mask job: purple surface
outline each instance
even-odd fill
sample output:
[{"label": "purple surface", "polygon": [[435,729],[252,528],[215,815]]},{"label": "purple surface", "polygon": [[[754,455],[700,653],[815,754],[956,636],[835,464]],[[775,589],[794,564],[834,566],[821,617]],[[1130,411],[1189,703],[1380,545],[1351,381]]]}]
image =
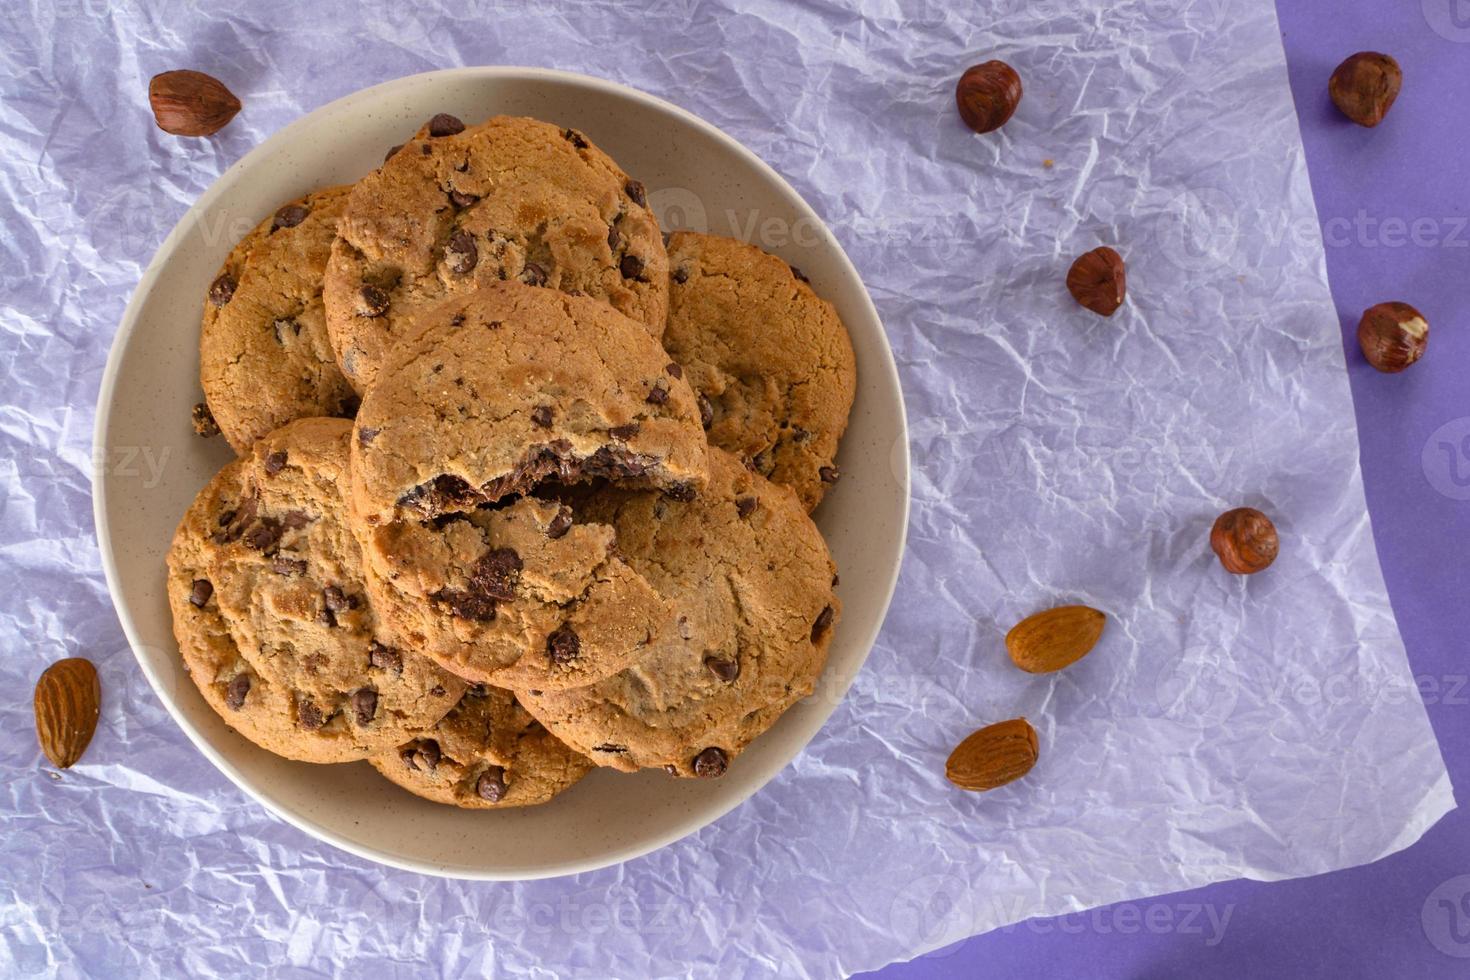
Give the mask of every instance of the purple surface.
[{"label": "purple surface", "polygon": [[[1464,193],[1470,182],[1470,4],[1457,0],[1317,0],[1277,5],[1324,240],[1334,299],[1341,315],[1360,435],[1362,468],[1380,558],[1402,634],[1455,786],[1470,781],[1470,602],[1466,550],[1470,543],[1470,403],[1463,366],[1470,358],[1470,232]],[[871,975],[889,980],[960,977],[1464,977],[1470,974],[1470,810],[1454,810],[1409,849],[1362,868],[1279,883],[1233,882],[1054,919],[1024,922]],[[1398,57],[1406,73],[1403,93],[1383,125],[1367,131],[1342,120],[1326,96],[1326,81],[1341,59],[1359,50],[1381,50]],[[1432,322],[1429,354],[1402,376],[1380,375],[1363,362],[1353,334],[1363,308],[1391,298],[1414,303]],[[1288,235],[1263,215],[1260,232]],[[1228,0],[1194,0],[1218,8]]]}]

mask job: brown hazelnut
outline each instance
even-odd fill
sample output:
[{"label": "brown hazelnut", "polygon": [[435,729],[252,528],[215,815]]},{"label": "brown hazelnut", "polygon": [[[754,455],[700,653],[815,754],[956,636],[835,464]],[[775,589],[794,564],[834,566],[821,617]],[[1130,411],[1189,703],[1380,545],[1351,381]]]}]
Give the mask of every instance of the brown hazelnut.
[{"label": "brown hazelnut", "polygon": [[1398,302],[1387,302],[1375,305],[1364,312],[1358,328],[1358,340],[1366,360],[1378,370],[1387,373],[1397,373],[1416,362],[1426,350],[1429,325],[1421,313],[1409,304]]},{"label": "brown hazelnut", "polygon": [[1086,253],[1076,259],[1069,270],[1066,280],[1067,289],[1080,305],[1103,316],[1111,316],[1123,303],[1126,292],[1126,275],[1124,261],[1116,250],[1103,246]]},{"label": "brown hazelnut", "polygon": [[1225,569],[1234,574],[1244,575],[1259,572],[1270,566],[1277,556],[1279,547],[1278,534],[1271,520],[1259,510],[1246,507],[1228,511],[1217,518],[1211,530],[1210,544]]},{"label": "brown hazelnut", "polygon": [[1329,91],[1332,101],[1347,118],[1363,127],[1375,127],[1382,121],[1400,92],[1402,81],[1402,71],[1395,59],[1387,55],[1374,52],[1358,52],[1342,62],[1334,72],[1329,82]]},{"label": "brown hazelnut", "polygon": [[149,82],[149,100],[158,127],[173,135],[197,137],[212,135],[229,123],[241,108],[241,102],[220,81],[206,74],[190,70],[174,70],[154,76]]},{"label": "brown hazelnut", "polygon": [[978,133],[988,133],[1001,127],[1012,115],[1020,102],[1023,92],[1021,79],[1014,69],[1004,62],[994,60],[968,68],[960,78],[955,92],[959,114],[967,126]]}]

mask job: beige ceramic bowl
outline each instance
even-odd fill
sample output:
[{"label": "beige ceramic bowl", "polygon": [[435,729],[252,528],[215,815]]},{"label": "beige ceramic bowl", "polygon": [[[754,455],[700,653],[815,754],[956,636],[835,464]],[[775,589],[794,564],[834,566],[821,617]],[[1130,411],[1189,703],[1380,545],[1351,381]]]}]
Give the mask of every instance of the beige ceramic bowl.
[{"label": "beige ceramic bowl", "polygon": [[[536,69],[474,68],[424,74],[379,85],[329,104],[280,131],[228,170],[192,208],[160,247],[128,306],[103,378],[96,429],[95,514],[106,574],[118,614],[144,672],[179,724],[215,766],[265,806],[310,834],[366,858],[423,873],[467,878],[526,879],[585,871],[636,857],[699,829],[737,806],[785,767],[831,714],[869,652],[891,598],[903,546],[908,500],[907,430],[896,369],[878,317],[855,269],[821,220],[778,174],[730,137],[679,108],[631,89],[587,77]],[[816,515],[840,569],[844,612],[818,694],[792,710],[715,781],[681,781],[657,772],[624,775],[601,769],[549,805],[522,811],[476,812],[437,806],[397,789],[363,763],[323,767],[284,760],[261,750],[228,729],[182,673],[164,590],[164,558],[174,527],[194,495],[230,456],[222,439],[200,440],[190,430],[189,409],[199,399],[197,337],[202,296],[228,250],[261,216],[310,189],[354,180],[378,165],[387,150],[440,110],[474,121],[498,113],[530,115],[582,130],[650,189],[650,202],[665,227],[709,230],[756,229],[757,242],[803,269],[819,293],[834,302],[851,333],[860,374],[856,404],[839,459],[843,478]]]}]

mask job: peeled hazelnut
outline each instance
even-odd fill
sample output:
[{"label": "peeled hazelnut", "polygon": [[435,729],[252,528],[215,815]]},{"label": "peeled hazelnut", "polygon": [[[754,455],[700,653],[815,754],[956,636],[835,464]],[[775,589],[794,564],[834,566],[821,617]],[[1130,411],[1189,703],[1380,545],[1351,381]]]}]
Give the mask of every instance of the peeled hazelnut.
[{"label": "peeled hazelnut", "polygon": [[978,133],[988,133],[1001,127],[1012,116],[1023,94],[1021,79],[1012,67],[1001,61],[993,60],[967,69],[960,78],[955,92],[959,114],[967,126]]},{"label": "peeled hazelnut", "polygon": [[1259,510],[1247,507],[1234,509],[1219,516],[1211,529],[1210,544],[1225,569],[1234,574],[1244,575],[1259,572],[1271,565],[1277,556],[1279,548],[1278,534],[1271,520]]},{"label": "peeled hazelnut", "polygon": [[1124,263],[1118,252],[1108,247],[1099,247],[1077,258],[1069,270],[1066,281],[1067,288],[1080,305],[1103,316],[1111,316],[1123,303],[1126,292],[1126,276]]},{"label": "peeled hazelnut", "polygon": [[1367,361],[1380,372],[1391,373],[1400,372],[1417,361],[1426,349],[1429,326],[1422,314],[1409,304],[1398,302],[1388,302],[1375,305],[1364,312],[1358,328],[1358,340]]},{"label": "peeled hazelnut", "polygon": [[190,70],[174,70],[154,76],[149,82],[149,98],[158,128],[175,135],[196,137],[212,135],[229,123],[241,108],[241,103],[220,81],[206,74]]},{"label": "peeled hazelnut", "polygon": [[1402,81],[1402,71],[1395,59],[1387,55],[1374,52],[1358,52],[1342,62],[1334,72],[1329,82],[1329,91],[1332,101],[1348,119],[1364,127],[1374,127],[1382,121],[1400,92]]}]

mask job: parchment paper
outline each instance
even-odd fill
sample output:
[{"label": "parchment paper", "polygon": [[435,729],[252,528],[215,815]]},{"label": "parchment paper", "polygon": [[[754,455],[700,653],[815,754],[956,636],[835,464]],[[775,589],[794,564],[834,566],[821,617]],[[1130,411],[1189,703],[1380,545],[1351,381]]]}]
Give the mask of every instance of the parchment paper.
[{"label": "parchment paper", "polygon": [[[0,41],[0,207],[3,211],[0,592],[1,703],[0,974],[109,975],[268,972],[278,975],[827,976],[882,965],[1012,921],[1236,877],[1288,878],[1366,862],[1408,845],[1454,803],[1388,604],[1365,511],[1343,355],[1271,3],[1263,1],[786,4],[748,0],[650,2],[147,3],[62,0],[6,7]],[[103,585],[90,514],[91,423],[102,366],[125,301],[164,233],[226,166],[290,119],[370,83],[430,68],[517,62],[585,71],[661,94],[727,129],[786,175],[831,225],[867,280],[901,364],[916,475],[909,550],[887,628],[847,700],[799,760],[754,799],[689,840],[612,870],[526,885],[460,884],[391,871],[337,852],[274,820],[213,770],[168,718],[127,651]],[[60,776],[44,763],[30,733],[29,689],[46,663],[69,654],[98,661],[107,695],[101,728],[84,763]],[[1007,664],[1001,636],[1020,616],[1062,601],[1088,602],[1112,616],[1100,648],[1060,676],[1029,677]],[[941,772],[950,747],[977,725],[1021,714],[1039,728],[1043,760],[1024,782],[978,797],[949,788]],[[219,138],[184,144],[155,130],[144,97],[152,73],[193,66],[224,78],[247,108]],[[1251,580],[1224,575],[1205,544],[1215,514],[1244,503],[1273,514],[1284,538],[1281,560]],[[963,67],[996,56],[1017,66],[1028,94],[1000,134],[970,135],[953,113],[953,82]],[[1101,243],[1117,246],[1130,262],[1130,302],[1109,321],[1076,308],[1061,284],[1072,257]]]}]

